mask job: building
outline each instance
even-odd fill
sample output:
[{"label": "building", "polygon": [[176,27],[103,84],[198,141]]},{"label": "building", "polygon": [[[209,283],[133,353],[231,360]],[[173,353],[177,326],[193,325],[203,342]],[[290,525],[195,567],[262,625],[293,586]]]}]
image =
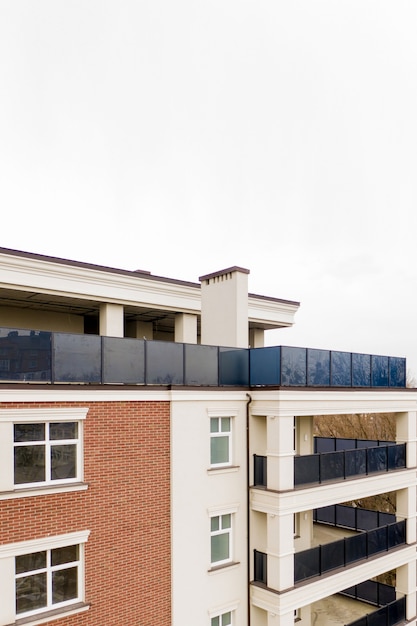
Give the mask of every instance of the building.
[{"label": "building", "polygon": [[[0,248],[0,626],[47,624],[59,626],[271,626],[337,624],[340,607],[349,607],[349,623],[376,624],[416,623],[416,391],[405,389],[405,361],[401,358],[283,347],[264,347],[264,333],[269,329],[293,325],[298,303],[248,293],[248,270],[236,267],[201,277],[199,284],[158,277],[140,270],[131,272]],[[388,413],[396,417],[396,442],[321,440],[313,436],[314,415]],[[396,494],[396,513],[357,510],[345,504],[356,499],[389,492]],[[340,534],[317,546],[319,532]],[[379,577],[390,571],[396,585],[381,584]]]}]

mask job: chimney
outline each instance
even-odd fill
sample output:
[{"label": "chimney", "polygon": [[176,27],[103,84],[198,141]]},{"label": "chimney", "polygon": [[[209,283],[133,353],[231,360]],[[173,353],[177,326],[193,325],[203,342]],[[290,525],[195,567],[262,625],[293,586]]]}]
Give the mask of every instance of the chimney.
[{"label": "chimney", "polygon": [[201,284],[201,343],[207,345],[214,345],[248,348],[248,278],[249,270],[237,266],[199,277]]}]

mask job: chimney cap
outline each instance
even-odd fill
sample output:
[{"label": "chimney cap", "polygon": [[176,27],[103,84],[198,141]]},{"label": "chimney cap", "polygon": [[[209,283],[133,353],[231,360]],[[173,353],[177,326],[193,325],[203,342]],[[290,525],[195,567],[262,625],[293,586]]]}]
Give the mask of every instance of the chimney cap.
[{"label": "chimney cap", "polygon": [[237,266],[234,266],[221,270],[205,275],[199,277],[199,281],[207,280],[230,273],[237,272],[248,274],[250,273],[250,270]]}]

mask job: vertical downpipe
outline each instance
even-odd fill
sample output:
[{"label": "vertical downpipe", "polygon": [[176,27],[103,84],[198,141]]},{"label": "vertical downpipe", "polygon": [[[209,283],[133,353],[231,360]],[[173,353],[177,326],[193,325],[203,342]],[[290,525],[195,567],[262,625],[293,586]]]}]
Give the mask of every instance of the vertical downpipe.
[{"label": "vertical downpipe", "polygon": [[247,622],[248,626],[252,625],[251,624],[250,587],[250,565],[251,561],[250,546],[250,491],[249,487],[250,469],[250,461],[249,444],[250,440],[249,435],[249,421],[250,405],[252,401],[252,396],[248,393],[246,395],[248,399],[246,407],[246,439],[247,461],[247,472],[246,470],[247,478],[247,614],[248,618]]}]

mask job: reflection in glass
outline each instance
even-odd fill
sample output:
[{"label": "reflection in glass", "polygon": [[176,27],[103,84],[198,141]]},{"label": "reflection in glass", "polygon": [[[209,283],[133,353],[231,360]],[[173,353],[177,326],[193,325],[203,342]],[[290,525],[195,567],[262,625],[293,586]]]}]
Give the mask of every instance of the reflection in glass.
[{"label": "reflection in glass", "polygon": [[16,613],[18,614],[46,607],[47,603],[47,595],[46,572],[28,576],[24,576],[16,579]]},{"label": "reflection in glass", "polygon": [[14,442],[24,442],[45,441],[45,424],[31,423],[33,424],[14,424]]},{"label": "reflection in glass", "polygon": [[283,347],[281,349],[281,384],[284,386],[306,386],[307,374],[307,351],[305,348]]},{"label": "reflection in glass", "polygon": [[369,387],[371,380],[371,359],[370,355],[364,354],[352,353],[352,385],[355,387]]},{"label": "reflection in glass", "polygon": [[330,386],[330,352],[325,350],[309,349],[307,351],[307,386]]},{"label": "reflection in glass", "polygon": [[332,351],[331,354],[331,386],[344,386],[349,387],[352,385],[351,366],[351,353]]},{"label": "reflection in glass", "polygon": [[15,560],[16,574],[27,572],[31,572],[36,570],[41,569],[46,567],[46,552],[44,551],[39,552],[17,556]]},{"label": "reflection in glass", "polygon": [[55,604],[63,602],[77,598],[78,594],[78,567],[73,567],[71,568],[58,570],[52,572],[52,603]]},{"label": "reflection in glass", "polygon": [[51,423],[49,426],[49,436],[51,440],[57,440],[76,439],[78,436],[78,424],[75,422],[67,422],[63,423]]},{"label": "reflection in glass", "polygon": [[280,385],[281,383],[280,369],[281,355],[281,351],[280,347],[265,347],[263,348],[258,348],[250,349],[250,384],[254,386]]},{"label": "reflection in glass", "polygon": [[62,480],[76,477],[76,445],[67,444],[69,445],[55,445],[51,446],[51,480]]},{"label": "reflection in glass", "polygon": [[19,446],[14,448],[14,480],[15,484],[19,484],[41,482],[45,481],[45,445],[34,445],[32,446]]}]

